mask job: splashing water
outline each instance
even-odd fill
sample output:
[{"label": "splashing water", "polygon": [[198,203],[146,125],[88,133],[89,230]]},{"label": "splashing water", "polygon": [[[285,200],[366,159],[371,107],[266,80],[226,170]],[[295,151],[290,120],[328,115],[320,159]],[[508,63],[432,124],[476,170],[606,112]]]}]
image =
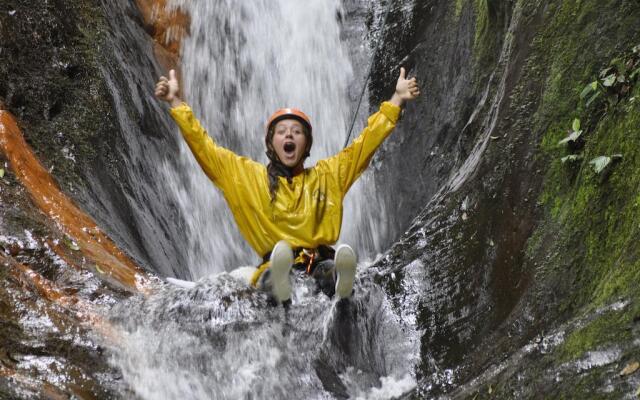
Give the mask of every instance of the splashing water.
[{"label": "splashing water", "polygon": [[117,344],[107,343],[112,355],[112,363],[121,371],[124,383],[141,399],[238,399],[261,398],[296,399],[368,398],[387,399],[397,396],[416,386],[411,371],[416,355],[415,333],[408,326],[400,326],[380,289],[372,285],[360,286],[354,298],[337,302],[314,292],[311,281],[303,276],[296,277],[295,285],[298,289],[289,310],[268,305],[266,295],[251,289],[225,272],[217,276],[201,280],[191,289],[166,287],[147,298],[134,298],[113,308],[111,320],[119,329]]},{"label": "splashing water", "polygon": [[[351,113],[348,92],[353,90],[354,74],[345,43],[341,41],[338,14],[342,11],[340,0],[319,0],[303,2],[292,0],[213,1],[197,0],[172,0],[171,7],[180,7],[191,15],[190,35],[184,40],[182,58],[182,85],[186,98],[209,133],[217,142],[241,155],[265,162],[264,124],[269,115],[279,107],[298,107],[310,115],[314,129],[314,145],[306,167],[340,150]],[[193,279],[247,264],[255,265],[258,259],[241,236],[221,195],[200,170],[186,145],[182,143],[178,172],[166,165],[164,171],[168,185],[178,198],[178,203],[187,219],[185,243],[188,247],[189,275]],[[384,236],[383,206],[377,203],[372,179],[366,175],[352,189],[345,203],[345,218],[341,240],[350,243],[363,258],[381,250],[378,238]]]}]

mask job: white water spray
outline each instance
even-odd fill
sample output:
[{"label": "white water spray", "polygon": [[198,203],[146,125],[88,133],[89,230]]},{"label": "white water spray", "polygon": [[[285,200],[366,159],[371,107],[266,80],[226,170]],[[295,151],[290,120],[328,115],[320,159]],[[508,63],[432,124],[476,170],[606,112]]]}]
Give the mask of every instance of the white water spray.
[{"label": "white water spray", "polygon": [[[239,154],[264,163],[264,122],[276,108],[288,106],[300,108],[310,115],[314,129],[314,145],[306,167],[341,150],[352,109],[347,93],[354,90],[354,75],[345,43],[340,38],[340,27],[337,15],[341,10],[340,0],[259,0],[243,1],[173,0],[170,6],[183,8],[191,17],[190,35],[183,41],[182,60],[182,85],[187,101],[215,141]],[[246,264],[257,264],[258,258],[242,238],[221,195],[196,164],[187,146],[183,142],[179,156],[180,172],[164,167],[168,186],[178,195],[178,202],[187,220],[184,245],[188,246],[189,272],[191,278],[197,278]],[[381,250],[377,239],[382,236],[384,209],[376,200],[373,180],[365,175],[352,189],[346,200],[341,241],[355,246],[362,260]]]}]

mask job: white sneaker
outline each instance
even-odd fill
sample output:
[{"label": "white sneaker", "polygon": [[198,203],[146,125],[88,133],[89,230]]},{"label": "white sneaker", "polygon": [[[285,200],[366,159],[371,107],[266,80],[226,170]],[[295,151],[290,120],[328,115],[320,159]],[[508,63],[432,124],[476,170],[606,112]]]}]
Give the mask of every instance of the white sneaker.
[{"label": "white sneaker", "polygon": [[337,247],[334,259],[335,264],[336,278],[335,294],[339,299],[348,298],[350,297],[352,293],[356,270],[356,254],[350,246],[344,244]]},{"label": "white sneaker", "polygon": [[270,268],[270,277],[272,288],[272,294],[275,298],[277,302],[281,303],[290,299],[291,295],[291,286],[289,274],[293,263],[293,253],[289,244],[284,241],[279,241],[273,248],[270,258],[271,263]]}]

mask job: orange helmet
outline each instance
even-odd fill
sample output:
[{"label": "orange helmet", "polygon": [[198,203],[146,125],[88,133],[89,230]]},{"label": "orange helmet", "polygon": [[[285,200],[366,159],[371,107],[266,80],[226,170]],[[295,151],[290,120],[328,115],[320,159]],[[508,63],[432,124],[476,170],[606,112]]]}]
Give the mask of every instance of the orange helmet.
[{"label": "orange helmet", "polygon": [[305,113],[298,109],[294,108],[280,108],[272,114],[267,123],[266,127],[268,132],[271,127],[279,121],[285,119],[295,119],[300,121],[304,125],[305,125],[311,135],[312,128],[309,117]]},{"label": "orange helmet", "polygon": [[294,108],[280,108],[271,115],[266,124],[266,132],[265,141],[268,149],[272,136],[272,128],[277,122],[286,119],[294,119],[300,121],[305,126],[307,135],[307,154],[312,144],[312,126],[309,117],[305,113],[298,109]]}]

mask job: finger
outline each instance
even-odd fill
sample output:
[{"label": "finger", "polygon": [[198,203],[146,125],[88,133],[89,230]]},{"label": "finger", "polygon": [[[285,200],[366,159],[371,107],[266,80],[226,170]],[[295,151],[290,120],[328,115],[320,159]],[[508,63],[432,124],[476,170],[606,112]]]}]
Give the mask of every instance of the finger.
[{"label": "finger", "polygon": [[414,77],[410,79],[410,81],[414,82],[418,82],[417,81],[416,77]]},{"label": "finger", "polygon": [[402,79],[405,79],[406,75],[406,72],[404,67],[401,67],[400,72],[400,77],[398,78]]},{"label": "finger", "polygon": [[173,69],[171,69],[169,73],[170,73],[170,80],[176,80],[177,82],[176,73],[174,69]]},{"label": "finger", "polygon": [[168,81],[168,80],[165,76],[161,76],[159,79],[159,81]]}]

